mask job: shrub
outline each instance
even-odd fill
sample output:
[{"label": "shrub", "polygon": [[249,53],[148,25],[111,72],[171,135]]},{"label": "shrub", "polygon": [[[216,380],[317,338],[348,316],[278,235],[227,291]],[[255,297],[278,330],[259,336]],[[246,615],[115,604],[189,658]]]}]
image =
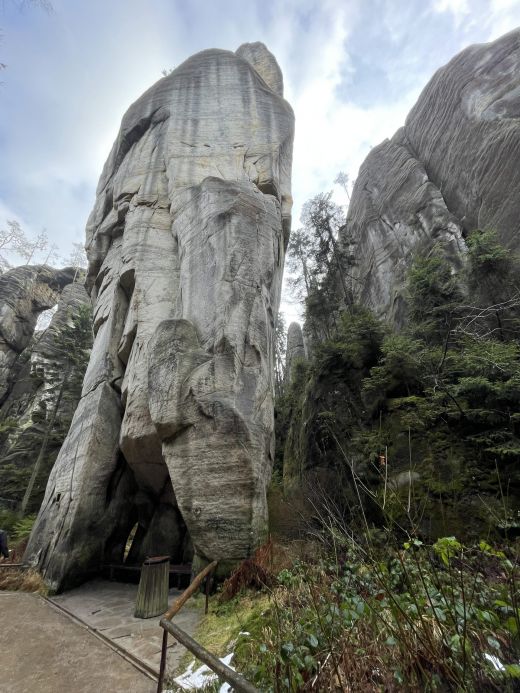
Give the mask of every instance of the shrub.
[{"label": "shrub", "polygon": [[413,538],[399,548],[368,551],[349,537],[343,535],[345,552],[339,561],[331,560],[312,565],[299,563],[278,575],[279,587],[271,593],[271,609],[265,614],[260,645],[245,641],[237,651],[237,660],[242,671],[263,691],[394,690],[512,690],[520,675],[518,634],[520,621],[518,607],[517,564],[502,552],[481,541],[479,546],[465,547],[453,537],[442,538],[431,547]]}]

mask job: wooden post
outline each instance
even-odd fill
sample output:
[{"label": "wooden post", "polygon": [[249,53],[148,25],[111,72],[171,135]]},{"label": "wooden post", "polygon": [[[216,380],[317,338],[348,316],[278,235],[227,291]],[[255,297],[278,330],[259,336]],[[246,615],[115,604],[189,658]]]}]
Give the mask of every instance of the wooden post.
[{"label": "wooden post", "polygon": [[194,655],[216,673],[219,677],[232,686],[233,690],[239,693],[261,693],[253,685],[246,680],[243,676],[226,665],[200,645],[184,631],[175,624],[163,617],[160,622],[161,627],[172,635]]},{"label": "wooden post", "polygon": [[136,601],[134,616],[138,618],[147,618],[160,615],[168,605],[169,567],[169,556],[162,556],[146,559],[142,568]]},{"label": "wooden post", "polygon": [[197,575],[190,585],[174,603],[170,609],[163,616],[164,619],[171,620],[189,598],[195,593],[202,583],[205,577],[216,568],[218,561],[213,561]]},{"label": "wooden post", "polygon": [[207,615],[208,614],[209,602],[210,580],[211,582],[211,573],[206,576],[205,589],[205,615]]},{"label": "wooden post", "polygon": [[163,622],[170,622],[173,617],[177,614],[186,602],[199,588],[205,578],[207,578],[206,587],[206,615],[208,608],[208,587],[209,577],[214,571],[219,561],[213,561],[199,573],[188,587],[182,594],[173,604],[171,608],[165,613],[160,623],[164,630],[163,636],[159,677],[158,682],[157,693],[162,693],[162,689],[166,664],[167,648],[167,639],[168,633],[167,629],[163,626]]}]

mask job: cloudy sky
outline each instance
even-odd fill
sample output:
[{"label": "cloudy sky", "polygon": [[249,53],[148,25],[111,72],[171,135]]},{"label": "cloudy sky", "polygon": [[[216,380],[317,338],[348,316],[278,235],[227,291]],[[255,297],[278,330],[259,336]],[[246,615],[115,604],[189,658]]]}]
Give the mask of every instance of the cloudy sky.
[{"label": "cloudy sky", "polygon": [[33,234],[44,227],[66,257],[73,242],[83,241],[85,222],[93,204],[96,183],[126,108],[167,69],[174,67],[195,52],[210,47],[235,50],[242,42],[261,40],[274,52],[284,72],[285,94],[296,112],[296,134],[293,171],[296,226],[302,203],[316,193],[332,189],[335,176],[341,169],[354,178],[367,150],[395,132],[434,71],[470,43],[490,41],[520,24],[520,0],[147,0],[52,0],[52,14],[31,6],[20,9],[20,0],[0,0],[0,62],[8,65],[0,74],[0,225],[14,218]]}]

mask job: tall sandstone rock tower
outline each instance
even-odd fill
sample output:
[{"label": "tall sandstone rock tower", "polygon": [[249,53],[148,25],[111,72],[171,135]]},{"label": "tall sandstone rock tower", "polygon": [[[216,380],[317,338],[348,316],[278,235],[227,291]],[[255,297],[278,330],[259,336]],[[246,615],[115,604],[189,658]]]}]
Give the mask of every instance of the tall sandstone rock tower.
[{"label": "tall sandstone rock tower", "polygon": [[236,53],[210,49],[194,55],[147,91],[128,110],[99,182],[96,202],[87,225],[88,283],[94,303],[94,346],[84,382],[82,398],[48,484],[45,497],[25,557],[42,572],[49,587],[58,591],[97,571],[103,561],[121,561],[130,529],[138,525],[128,560],[138,562],[147,555],[161,553],[181,561],[193,550],[195,567],[218,558],[223,571],[252,552],[265,536],[267,519],[266,494],[273,454],[273,327],[279,304],[285,251],[290,230],[293,111],[283,97],[283,79],[276,60],[262,43],[242,45]]},{"label": "tall sandstone rock tower", "polygon": [[347,269],[352,279],[352,291],[357,300],[400,327],[406,323],[406,284],[408,272],[416,255],[426,255],[434,248],[441,251],[456,272],[463,265],[466,252],[466,240],[475,229],[495,230],[503,245],[516,252],[520,246],[518,204],[520,186],[520,28],[515,30],[490,43],[470,46],[457,55],[436,73],[426,86],[402,127],[392,137],[372,149],[360,169],[353,192],[342,240],[355,260],[354,266]]}]

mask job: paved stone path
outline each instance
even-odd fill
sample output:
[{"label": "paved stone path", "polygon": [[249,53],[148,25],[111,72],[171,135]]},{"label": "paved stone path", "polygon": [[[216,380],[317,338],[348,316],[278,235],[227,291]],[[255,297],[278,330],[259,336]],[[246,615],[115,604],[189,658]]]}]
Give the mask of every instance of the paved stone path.
[{"label": "paved stone path", "polygon": [[[159,671],[162,635],[158,617],[147,619],[136,619],[133,615],[138,585],[96,580],[63,594],[53,597],[50,603],[36,595],[17,592],[0,592],[0,693],[154,693],[157,684],[145,673],[140,671],[85,627],[57,608],[61,607],[92,629],[155,671]],[[188,602],[175,618],[177,624],[192,635],[202,617],[202,609]],[[177,667],[186,649],[169,637],[167,673],[173,672]],[[177,590],[169,590],[169,605],[182,593]]]},{"label": "paved stone path", "polygon": [[[163,630],[158,626],[160,618],[140,619],[133,616],[137,591],[137,585],[100,580],[94,580],[75,589],[54,597],[51,600],[64,608],[125,650],[158,672],[160,663],[162,636]],[[188,601],[175,618],[175,623],[192,636],[202,617],[202,610],[193,606],[193,602]],[[186,649],[169,636],[168,645],[167,674],[176,668]],[[167,601],[170,605],[181,592],[172,588]]]},{"label": "paved stone path", "polygon": [[14,592],[0,592],[0,690],[5,693],[154,693],[157,684],[92,634],[36,595]]}]

